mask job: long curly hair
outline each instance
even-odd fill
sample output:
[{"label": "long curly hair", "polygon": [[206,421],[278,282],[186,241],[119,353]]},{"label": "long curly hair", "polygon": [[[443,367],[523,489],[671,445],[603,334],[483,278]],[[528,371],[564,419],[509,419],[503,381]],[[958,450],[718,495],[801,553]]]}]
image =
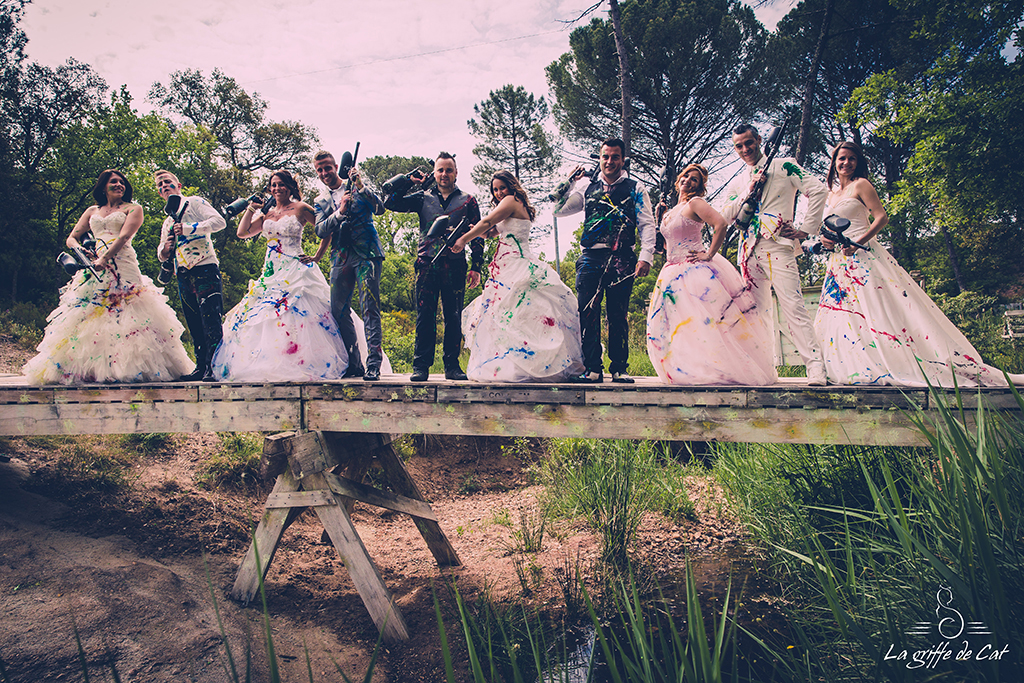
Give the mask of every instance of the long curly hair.
[{"label": "long curly hair", "polygon": [[122,197],[122,202],[127,204],[132,202],[133,190],[131,183],[123,173],[115,169],[107,169],[100,174],[92,190],[92,195],[99,207],[104,207],[107,203],[107,196],[106,189],[111,177],[117,175],[121,180],[125,186],[125,191]]},{"label": "long curly hair", "polygon": [[301,201],[302,199],[301,192],[296,181],[289,171],[281,169],[273,172],[268,180],[268,192],[270,188],[270,184],[276,175],[290,191],[293,198],[297,201]]},{"label": "long curly hair", "polygon": [[511,191],[514,197],[523,204],[527,211],[531,221],[535,219],[536,211],[530,202],[526,193],[518,179],[509,171],[502,170],[496,172],[492,175],[491,184],[492,206],[497,205],[498,201],[495,196],[493,190],[493,184],[494,180],[501,180]]},{"label": "long curly hair", "polygon": [[684,196],[681,190],[679,192],[679,198],[680,202],[687,201],[695,196],[701,197],[707,194],[707,190],[706,186],[709,175],[707,170],[702,164],[691,163],[684,168],[677,176],[675,183],[677,190],[682,179],[691,171],[697,171],[699,182],[697,190],[693,194]]}]

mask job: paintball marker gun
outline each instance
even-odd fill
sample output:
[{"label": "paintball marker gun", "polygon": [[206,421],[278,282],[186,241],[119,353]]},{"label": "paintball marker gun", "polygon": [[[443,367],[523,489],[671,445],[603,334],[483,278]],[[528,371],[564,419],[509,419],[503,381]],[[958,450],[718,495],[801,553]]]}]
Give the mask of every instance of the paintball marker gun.
[{"label": "paintball marker gun", "polygon": [[[180,222],[189,204],[188,200],[183,202],[181,195],[170,195],[165,204],[164,211],[172,220],[172,224]],[[166,260],[161,262],[160,269],[156,280],[161,284],[165,285],[169,283],[175,274],[176,268],[176,249],[172,247],[171,256]],[[176,248],[178,241],[178,237],[174,236],[174,242]],[[173,226],[170,234],[173,234]]]},{"label": "paintball marker gun", "polygon": [[[820,231],[820,236],[834,242],[837,246],[858,248],[870,252],[870,247],[852,240],[843,234],[850,226],[850,220],[833,214],[824,219],[824,224]],[[826,250],[820,241],[808,240],[811,244],[804,243],[805,250],[812,254],[820,254]]]},{"label": "paintball marker gun", "polygon": [[89,254],[95,253],[96,241],[94,236],[90,233],[86,233],[81,241],[81,247],[75,247],[71,248],[71,255],[66,252],[61,252],[56,259],[58,263],[66,273],[72,276],[80,270],[89,270],[92,275],[99,279],[101,278],[101,273],[94,267]]},{"label": "paintball marker gun", "polygon": [[[232,219],[243,212],[249,204],[260,201],[262,197],[262,192],[256,192],[250,196],[237,199],[222,208],[222,212],[228,220]],[[276,201],[272,196],[263,201],[262,211],[265,215],[272,207],[276,205]]]},{"label": "paintball marker gun", "polygon": [[[413,197],[420,196],[431,188],[436,183],[433,174],[423,174],[419,167],[408,173],[404,174],[399,174],[386,181],[381,187],[382,194],[386,196],[396,194],[406,197]],[[418,172],[424,176],[419,188],[414,192],[407,194],[415,183],[412,176]]]},{"label": "paintball marker gun", "polygon": [[467,232],[468,232],[471,226],[467,225],[465,216],[456,227],[449,232],[450,218],[448,215],[441,215],[435,219],[427,233],[427,239],[435,239],[443,237],[447,232],[448,234],[445,240],[444,246],[440,249],[432,260],[431,265],[435,264],[444,252],[448,252],[458,239]]}]

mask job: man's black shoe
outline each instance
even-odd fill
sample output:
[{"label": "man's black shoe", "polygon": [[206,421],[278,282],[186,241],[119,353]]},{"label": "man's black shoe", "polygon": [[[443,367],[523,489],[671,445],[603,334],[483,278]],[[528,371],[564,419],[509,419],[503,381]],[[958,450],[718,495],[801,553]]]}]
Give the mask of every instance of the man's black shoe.
[{"label": "man's black shoe", "polygon": [[612,375],[612,382],[617,383],[627,383],[629,384],[634,383],[634,379],[625,372],[613,372]]},{"label": "man's black shoe", "polygon": [[380,374],[379,369],[375,368],[368,368],[363,376],[364,381],[370,382],[374,382],[380,380]]},{"label": "man's black shoe", "polygon": [[194,382],[203,381],[206,372],[205,368],[197,367],[194,371],[186,375],[181,376],[178,381],[185,382]]},{"label": "man's black shoe", "polygon": [[468,375],[459,368],[453,368],[445,371],[445,376],[447,380],[463,381],[468,380]]},{"label": "man's black shoe", "polygon": [[200,381],[211,383],[219,381],[217,377],[213,374],[212,368],[208,368]]},{"label": "man's black shoe", "polygon": [[415,369],[411,375],[410,380],[413,382],[424,382],[428,380],[429,376],[429,370],[425,369]]},{"label": "man's black shoe", "polygon": [[580,383],[590,383],[595,384],[603,382],[603,371],[597,371],[585,372],[574,379],[575,382]]},{"label": "man's black shoe", "polygon": [[361,364],[356,366],[350,366],[343,375],[342,378],[355,378],[364,376],[365,370]]}]

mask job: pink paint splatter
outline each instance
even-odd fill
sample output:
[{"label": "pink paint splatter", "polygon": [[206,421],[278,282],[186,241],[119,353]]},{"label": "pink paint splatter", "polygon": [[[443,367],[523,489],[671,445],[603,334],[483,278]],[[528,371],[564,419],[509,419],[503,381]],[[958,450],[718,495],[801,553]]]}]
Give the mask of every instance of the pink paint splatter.
[{"label": "pink paint splatter", "polygon": [[285,348],[285,353],[291,355],[297,352],[299,348],[297,344],[293,341]]},{"label": "pink paint splatter", "polygon": [[553,327],[556,325],[556,322],[552,317],[546,316],[542,319],[543,324]]}]

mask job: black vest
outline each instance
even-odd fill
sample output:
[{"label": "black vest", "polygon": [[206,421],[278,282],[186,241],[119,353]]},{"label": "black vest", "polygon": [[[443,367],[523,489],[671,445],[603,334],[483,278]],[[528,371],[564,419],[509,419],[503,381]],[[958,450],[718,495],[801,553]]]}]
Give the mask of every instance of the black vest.
[{"label": "black vest", "polygon": [[617,249],[632,248],[636,241],[637,211],[635,196],[637,181],[628,178],[613,186],[610,192],[605,193],[603,180],[599,179],[590,185],[585,194],[585,210],[584,227],[580,242],[585,249],[600,243],[614,243],[618,237]]}]

